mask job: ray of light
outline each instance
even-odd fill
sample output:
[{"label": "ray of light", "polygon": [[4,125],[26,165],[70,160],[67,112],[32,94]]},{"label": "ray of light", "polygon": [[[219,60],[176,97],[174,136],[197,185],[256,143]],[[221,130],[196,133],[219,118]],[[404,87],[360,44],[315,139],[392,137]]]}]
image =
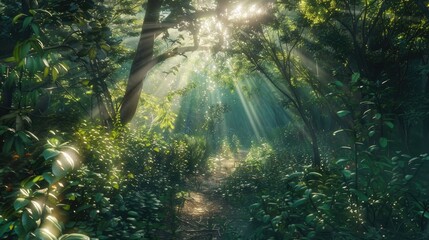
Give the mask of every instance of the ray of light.
[{"label": "ray of light", "polygon": [[257,138],[258,139],[262,138],[261,137],[261,135],[258,129],[257,123],[255,123],[255,120],[249,107],[248,101],[246,100],[240,87],[235,82],[234,86],[239,96],[241,103],[244,108],[246,115],[251,125],[253,131]]}]

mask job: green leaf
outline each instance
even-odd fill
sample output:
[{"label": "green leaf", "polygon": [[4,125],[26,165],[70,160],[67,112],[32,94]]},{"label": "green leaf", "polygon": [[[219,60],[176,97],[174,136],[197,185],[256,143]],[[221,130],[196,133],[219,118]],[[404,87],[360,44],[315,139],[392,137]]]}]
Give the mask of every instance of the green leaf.
[{"label": "green leaf", "polygon": [[58,178],[54,176],[51,172],[46,172],[42,174],[43,178],[48,182],[50,186],[57,182],[58,180]]},{"label": "green leaf", "polygon": [[33,184],[34,183],[36,183],[45,179],[44,178],[42,175],[39,175],[35,177],[32,179]]},{"label": "green leaf", "polygon": [[55,82],[57,80],[59,73],[58,69],[55,67],[53,67],[51,72],[52,74],[52,78]]},{"label": "green leaf", "polygon": [[5,57],[4,62],[8,63],[15,62],[15,57],[11,56],[11,57],[6,58]]},{"label": "green leaf", "polygon": [[95,196],[95,202],[100,202],[101,201],[103,197],[103,193],[97,193]]},{"label": "green leaf", "polygon": [[347,131],[344,129],[340,129],[338,130],[337,130],[333,132],[333,136],[335,136],[339,133]]},{"label": "green leaf", "polygon": [[405,178],[405,180],[409,181],[409,180],[413,178],[413,175],[406,175]]},{"label": "green leaf", "polygon": [[30,204],[30,200],[23,198],[17,198],[14,202],[13,206],[14,206],[15,211],[16,211],[23,208],[24,207],[28,205],[29,202]]},{"label": "green leaf", "polygon": [[323,175],[317,172],[309,172],[307,175],[307,177],[322,177]]},{"label": "green leaf", "polygon": [[342,82],[337,80],[337,81],[334,82],[335,85],[339,87],[343,87],[344,85]]},{"label": "green leaf", "polygon": [[292,207],[293,207],[295,208],[300,206],[306,203],[308,199],[306,198],[303,198],[299,199],[293,202]]},{"label": "green leaf", "polygon": [[305,218],[305,222],[308,224],[310,224],[315,220],[316,216],[312,213],[310,214],[308,214]]},{"label": "green leaf", "polygon": [[331,207],[330,205],[325,203],[326,204],[322,204],[324,205],[318,207],[318,209],[326,211],[328,211],[332,208]]},{"label": "green leaf", "polygon": [[351,171],[345,169],[341,171],[343,172],[342,173],[346,179],[350,179],[352,173],[351,172]]},{"label": "green leaf", "polygon": [[256,209],[260,208],[261,204],[262,203],[255,203],[251,205],[250,204],[249,208],[251,211]]},{"label": "green leaf", "polygon": [[42,156],[43,156],[45,160],[48,160],[57,156],[61,153],[60,151],[50,148],[46,149],[45,149],[41,155]]},{"label": "green leaf", "polygon": [[134,217],[138,217],[139,215],[137,212],[133,211],[128,211],[127,215],[128,213],[128,216]]},{"label": "green leaf", "polygon": [[308,231],[308,235],[307,233],[306,239],[314,239],[316,235],[316,231],[310,231],[309,233]]},{"label": "green leaf", "polygon": [[271,221],[273,225],[275,225],[280,223],[282,218],[281,216],[278,216],[274,217]]},{"label": "green leaf", "polygon": [[25,151],[25,147],[21,140],[18,137],[15,141],[15,149],[18,155],[23,156]]},{"label": "green leaf", "polygon": [[264,223],[268,223],[270,220],[270,215],[266,214],[265,214],[262,219],[263,224]]},{"label": "green leaf", "polygon": [[429,219],[429,212],[425,211],[419,211],[419,214],[424,217],[424,218]]},{"label": "green leaf", "polygon": [[49,240],[57,240],[56,236],[47,229],[45,228],[37,228],[34,233],[38,239]]},{"label": "green leaf", "polygon": [[2,225],[0,225],[0,236],[4,236],[4,234],[12,230],[13,228],[13,222],[10,222],[6,223]]},{"label": "green leaf", "polygon": [[15,139],[14,138],[11,138],[7,139],[3,146],[3,153],[8,154],[11,152],[12,146],[15,141]]},{"label": "green leaf", "polygon": [[356,189],[352,189],[354,188],[350,189],[350,193],[351,192],[355,195],[357,196],[358,200],[365,202],[368,201],[368,198],[363,192]]},{"label": "green leaf", "polygon": [[26,29],[33,19],[33,17],[29,16],[25,17],[24,19],[22,28],[25,29]]},{"label": "green leaf", "polygon": [[349,113],[350,115],[350,111],[346,110],[341,110],[337,112],[337,115],[340,117],[344,117],[348,115]]},{"label": "green leaf", "polygon": [[31,132],[29,131],[25,131],[26,135],[27,133],[28,135],[29,136],[35,140],[38,141],[39,140],[37,136]]},{"label": "green leaf", "polygon": [[111,47],[107,44],[101,44],[101,46],[100,47],[106,51],[110,51],[111,49]]},{"label": "green leaf", "polygon": [[45,58],[43,58],[42,61],[45,67],[50,67],[48,60]]},{"label": "green leaf", "polygon": [[60,177],[60,178],[65,176],[66,174],[75,169],[75,164],[74,160],[69,154],[65,152],[61,152],[61,157],[54,161],[52,165],[52,172],[55,176]]},{"label": "green leaf", "polygon": [[360,73],[356,73],[358,72],[354,73],[353,72],[351,82],[354,83],[356,83],[360,78]]},{"label": "green leaf", "polygon": [[305,174],[302,172],[294,172],[296,173],[292,173],[284,177],[282,180],[290,180],[301,177]]},{"label": "green leaf", "polygon": [[382,148],[383,148],[387,147],[388,143],[388,140],[386,138],[382,137],[379,139],[379,143]]},{"label": "green leaf", "polygon": [[33,32],[36,36],[39,36],[40,34],[40,30],[38,26],[36,24],[32,23],[31,22],[30,26]]},{"label": "green leaf", "polygon": [[89,240],[91,239],[87,236],[82,234],[73,233],[71,234],[65,234],[61,236],[58,240]]},{"label": "green leaf", "polygon": [[82,85],[87,86],[89,86],[90,82],[89,80],[84,80],[80,83],[82,83]]},{"label": "green leaf", "polygon": [[31,189],[24,188],[20,188],[19,191],[20,194],[26,198],[30,197],[31,191]]},{"label": "green leaf", "polygon": [[336,164],[339,165],[345,163],[346,163],[350,160],[346,159],[338,159],[340,160],[336,161]]},{"label": "green leaf", "polygon": [[68,170],[63,164],[60,160],[56,160],[52,165],[52,172],[55,176],[60,178],[65,176],[67,174]]},{"label": "green leaf", "polygon": [[374,120],[375,119],[379,120],[382,116],[380,113],[376,113],[374,116]]},{"label": "green leaf", "polygon": [[391,129],[393,129],[394,128],[394,124],[393,123],[389,121],[386,121],[383,123]]},{"label": "green leaf", "polygon": [[84,205],[83,205],[77,208],[76,211],[77,212],[79,212],[87,209],[92,207],[92,205],[86,204]]},{"label": "green leaf", "polygon": [[373,130],[371,131],[367,134],[371,137],[375,135],[375,131]]},{"label": "green leaf", "polygon": [[93,60],[96,58],[97,53],[97,49],[95,47],[91,47],[93,48],[90,48],[89,53],[89,57],[92,61]]},{"label": "green leaf", "polygon": [[41,204],[36,201],[31,201],[31,205],[32,213],[33,218],[36,220],[40,219],[41,215],[42,217],[43,210]]},{"label": "green leaf", "polygon": [[28,211],[24,211],[21,218],[22,222],[22,225],[27,232],[31,231],[38,227],[38,225],[32,215],[30,215]]},{"label": "green leaf", "polygon": [[12,23],[15,24],[17,23],[19,19],[25,16],[28,16],[26,14],[22,13],[21,13],[17,15],[13,18]]},{"label": "green leaf", "polygon": [[50,230],[50,231],[54,236],[58,236],[61,235],[62,231],[62,227],[58,221],[54,216],[48,215],[50,216],[47,216],[44,222],[44,226],[46,226],[46,228]]}]

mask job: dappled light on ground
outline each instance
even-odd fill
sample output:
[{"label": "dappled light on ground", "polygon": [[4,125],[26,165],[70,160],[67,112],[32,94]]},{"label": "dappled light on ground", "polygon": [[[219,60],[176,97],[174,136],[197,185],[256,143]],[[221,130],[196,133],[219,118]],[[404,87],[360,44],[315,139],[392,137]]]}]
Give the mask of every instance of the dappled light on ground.
[{"label": "dappled light on ground", "polygon": [[210,172],[205,176],[193,179],[190,185],[190,190],[186,193],[182,195],[183,203],[178,208],[178,215],[179,225],[177,231],[180,235],[180,239],[224,239],[223,234],[240,234],[246,229],[248,217],[242,210],[234,208],[223,200],[217,191],[225,178],[232,174],[239,163],[246,156],[247,152],[241,149],[236,157],[230,156],[226,157],[219,155],[209,158],[210,166],[211,164]]}]

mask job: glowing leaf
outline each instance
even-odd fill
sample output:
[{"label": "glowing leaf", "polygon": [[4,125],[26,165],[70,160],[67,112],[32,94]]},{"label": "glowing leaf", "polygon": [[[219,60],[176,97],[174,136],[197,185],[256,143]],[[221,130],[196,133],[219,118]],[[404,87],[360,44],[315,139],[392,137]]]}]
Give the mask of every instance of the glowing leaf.
[{"label": "glowing leaf", "polygon": [[60,151],[50,148],[46,149],[45,149],[41,155],[43,156],[45,160],[48,160],[59,155],[60,153]]},{"label": "glowing leaf", "polygon": [[23,198],[17,198],[14,203],[13,205],[15,210],[18,210],[26,206],[27,206],[30,201],[30,200]]},{"label": "glowing leaf", "polygon": [[59,240],[89,240],[91,239],[87,236],[82,234],[72,233],[74,234],[65,234],[60,237]]},{"label": "glowing leaf", "polygon": [[346,110],[341,110],[337,112],[337,115],[340,117],[344,117],[348,115],[349,113],[350,115],[350,111]]}]

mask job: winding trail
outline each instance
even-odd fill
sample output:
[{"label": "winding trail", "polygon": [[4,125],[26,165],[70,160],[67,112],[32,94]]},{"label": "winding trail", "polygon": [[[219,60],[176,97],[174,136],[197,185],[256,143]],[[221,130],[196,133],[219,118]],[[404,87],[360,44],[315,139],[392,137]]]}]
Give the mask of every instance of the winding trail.
[{"label": "winding trail", "polygon": [[192,239],[199,240],[238,239],[246,230],[249,217],[243,209],[235,208],[225,202],[219,194],[218,190],[222,183],[235,169],[238,164],[239,159],[244,159],[248,152],[241,151],[236,158],[230,157],[213,157],[208,160],[213,164],[209,175],[196,178],[189,184],[189,191],[183,198],[183,205],[179,207],[177,217],[178,222],[177,231],[177,239],[190,240]]}]

